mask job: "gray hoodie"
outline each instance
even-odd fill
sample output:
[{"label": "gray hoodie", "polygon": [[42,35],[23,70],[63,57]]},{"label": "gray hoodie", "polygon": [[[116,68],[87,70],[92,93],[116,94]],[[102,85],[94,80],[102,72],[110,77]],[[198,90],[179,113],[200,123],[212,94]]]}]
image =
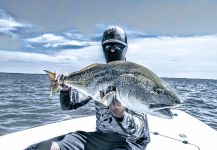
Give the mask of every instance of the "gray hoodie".
[{"label": "gray hoodie", "polygon": [[[146,114],[139,114],[134,112],[127,109],[125,109],[124,117],[121,120],[113,117],[111,113],[108,108],[104,105],[100,103],[95,101],[96,117],[96,130],[98,130],[106,133],[113,132],[120,134],[120,136],[124,137],[129,144],[133,147],[133,146],[140,147],[145,144],[145,145],[150,142],[150,138],[148,125],[147,118]],[[89,97],[84,100],[80,102],[78,93],[75,89],[70,92],[64,91],[60,92],[60,100],[61,108],[65,110],[74,109],[76,109],[88,103],[91,99],[90,97]]]}]

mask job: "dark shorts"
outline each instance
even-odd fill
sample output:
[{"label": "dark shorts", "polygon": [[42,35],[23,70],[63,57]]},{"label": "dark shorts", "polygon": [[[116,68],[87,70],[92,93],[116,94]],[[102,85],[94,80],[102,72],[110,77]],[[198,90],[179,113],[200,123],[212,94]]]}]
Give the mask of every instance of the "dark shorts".
[{"label": "dark shorts", "polygon": [[62,140],[57,142],[60,147],[61,150],[132,150],[126,141],[126,139],[115,133],[105,133],[98,131],[94,132],[90,132],[76,131],[78,132],[71,133],[66,135]]},{"label": "dark shorts", "polygon": [[90,132],[78,131],[69,134],[57,137],[51,139],[31,146],[25,149],[26,150],[50,150],[50,149],[52,142],[57,142],[61,149],[62,150],[145,150],[147,145],[150,141],[146,139],[140,139],[134,142],[126,142],[126,139],[120,136],[119,134],[115,133],[105,133],[98,131],[94,132]]}]

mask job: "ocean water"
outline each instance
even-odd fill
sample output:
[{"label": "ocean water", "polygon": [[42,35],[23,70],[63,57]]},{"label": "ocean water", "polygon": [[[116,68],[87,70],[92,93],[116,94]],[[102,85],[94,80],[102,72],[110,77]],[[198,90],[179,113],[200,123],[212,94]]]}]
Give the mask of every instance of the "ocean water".
[{"label": "ocean water", "polygon": [[[47,75],[35,74],[22,74],[0,73],[0,136],[10,133],[46,124],[64,120],[86,116],[95,114],[94,104],[89,102],[88,104],[76,110],[71,110],[67,111],[61,110],[59,102],[59,95],[57,94],[51,97],[49,95],[49,80]],[[180,109],[188,113],[197,118],[211,127],[217,130],[217,80],[197,79],[189,79],[167,78],[163,78],[178,94],[184,101],[183,105]]]}]

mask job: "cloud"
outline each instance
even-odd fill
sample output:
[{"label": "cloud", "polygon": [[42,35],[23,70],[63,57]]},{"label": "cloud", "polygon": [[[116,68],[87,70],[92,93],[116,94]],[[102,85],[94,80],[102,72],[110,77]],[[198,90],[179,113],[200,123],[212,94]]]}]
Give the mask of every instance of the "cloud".
[{"label": "cloud", "polygon": [[[127,54],[127,60],[136,62],[143,65],[147,67],[153,71],[157,74],[162,77],[170,77],[193,78],[208,78],[217,79],[217,63],[216,59],[217,55],[217,35],[209,35],[207,36],[181,37],[167,37],[163,36],[154,38],[145,38],[133,39],[129,41],[129,46]],[[21,72],[30,72],[32,73],[37,72],[42,73],[42,70],[46,68],[53,70],[57,70],[61,72],[70,72],[74,70],[80,69],[90,64],[98,62],[99,63],[104,63],[104,58],[99,42],[98,45],[80,48],[75,50],[73,49],[62,50],[55,53],[43,54],[36,53],[18,52],[14,52],[0,51],[0,61],[1,65],[8,68],[7,71],[14,70]],[[51,36],[53,40],[64,40],[64,38]],[[0,71],[5,71],[3,68],[2,67]],[[23,68],[29,68],[24,70]],[[11,69],[14,67],[16,69]]]},{"label": "cloud", "polygon": [[30,24],[22,23],[17,21],[11,16],[7,14],[6,14],[4,10],[0,9],[0,33],[1,33],[12,36],[13,37],[17,36],[16,35],[16,32],[25,28],[30,27],[32,26]]},{"label": "cloud", "polygon": [[217,55],[217,35],[209,35],[207,36],[180,37],[163,37],[163,36],[155,38],[148,38],[138,39],[132,40],[129,46],[129,50],[127,54],[127,58],[135,62],[148,66],[152,70],[161,76],[170,77],[195,78],[217,78],[217,63],[216,59]]},{"label": "cloud", "polygon": [[[34,73],[42,73],[43,69],[48,69],[57,70],[63,72],[68,72],[73,70],[80,69],[88,65],[96,62],[103,63],[104,61],[104,57],[102,53],[101,48],[98,44],[97,46],[91,46],[82,48],[75,51],[74,49],[68,50],[64,50],[51,54],[52,53],[46,54],[37,53],[21,52],[3,51],[2,49],[0,52],[0,63],[5,67],[1,67],[0,72],[14,72],[14,70],[19,71],[17,72]],[[29,69],[24,69],[24,68],[28,68]],[[36,68],[41,68],[39,69]]]},{"label": "cloud", "polygon": [[[27,44],[30,48],[30,44],[33,47],[42,47],[46,49],[47,48],[67,49],[78,48],[80,48],[93,45],[97,45],[97,42],[94,42],[86,40],[81,39],[83,36],[81,34],[77,34],[76,32],[75,36],[80,39],[71,39],[69,38],[73,36],[72,33],[67,33],[63,34],[68,37],[65,37],[60,35],[56,35],[51,33],[47,33],[42,35],[41,35],[37,37],[27,39],[24,41],[28,43]],[[75,38],[74,36],[73,38]]]},{"label": "cloud", "polygon": [[[92,46],[92,47],[80,49],[76,51],[72,50],[65,50],[52,54],[31,53],[27,52],[22,52],[16,51],[18,52],[12,51],[5,51],[1,50],[0,53],[0,58],[1,58],[0,62],[9,61],[13,61],[32,62],[42,62],[61,63],[77,63],[78,60],[83,61],[85,61],[83,60],[90,61],[94,59],[99,55],[100,51],[100,47],[98,46]],[[87,57],[89,53],[93,53],[94,51],[94,55],[90,54],[90,56],[88,60],[85,60],[87,59],[84,57]]]},{"label": "cloud", "polygon": [[70,39],[83,40],[89,40],[85,37],[87,36],[85,36],[77,30],[73,30],[63,33],[66,37]]},{"label": "cloud", "polygon": [[[36,49],[36,48],[40,49],[49,50],[53,49],[57,50],[64,49],[76,49],[83,48],[83,47],[96,45],[100,42],[101,42],[103,30],[112,25],[106,25],[102,24],[100,25],[96,25],[97,29],[98,30],[96,34],[86,35],[83,34],[76,30],[71,30],[71,31],[58,34],[50,33],[45,33],[35,37],[28,38],[24,40],[25,44],[25,47],[32,49]],[[142,33],[138,31],[128,30],[127,28],[126,32],[129,39],[146,38],[156,38],[157,36],[149,34],[143,33]]]}]

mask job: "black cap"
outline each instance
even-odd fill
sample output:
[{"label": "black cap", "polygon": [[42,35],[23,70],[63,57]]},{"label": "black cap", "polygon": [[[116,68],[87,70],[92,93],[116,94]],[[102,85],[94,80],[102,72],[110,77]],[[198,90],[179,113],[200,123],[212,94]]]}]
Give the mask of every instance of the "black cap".
[{"label": "black cap", "polygon": [[118,43],[122,44],[126,46],[127,44],[127,37],[125,31],[121,28],[117,26],[112,26],[114,27],[110,27],[104,31],[103,37],[102,40],[102,45],[108,43]]}]

